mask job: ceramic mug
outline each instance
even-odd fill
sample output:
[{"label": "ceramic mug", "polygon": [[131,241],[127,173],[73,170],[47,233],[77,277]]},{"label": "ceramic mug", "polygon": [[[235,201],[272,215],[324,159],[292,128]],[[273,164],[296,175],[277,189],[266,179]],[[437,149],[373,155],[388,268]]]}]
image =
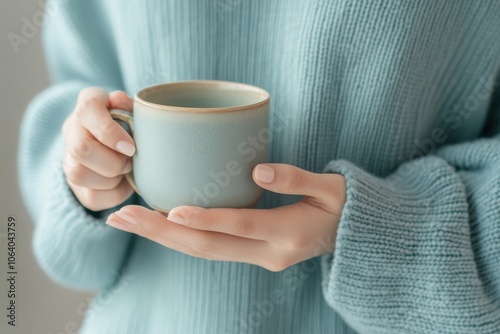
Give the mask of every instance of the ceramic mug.
[{"label": "ceramic mug", "polygon": [[136,146],[136,152],[133,158],[133,171],[126,176],[130,184],[149,206],[155,209],[167,212],[177,206],[184,205],[193,205],[205,207],[252,207],[257,203],[263,190],[255,184],[252,178],[252,170],[257,164],[266,162],[270,137],[268,121],[270,94],[263,89],[242,83],[219,81],[186,81],[161,84],[139,90],[134,98],[133,113],[116,109],[109,110],[114,119],[127,123]]}]

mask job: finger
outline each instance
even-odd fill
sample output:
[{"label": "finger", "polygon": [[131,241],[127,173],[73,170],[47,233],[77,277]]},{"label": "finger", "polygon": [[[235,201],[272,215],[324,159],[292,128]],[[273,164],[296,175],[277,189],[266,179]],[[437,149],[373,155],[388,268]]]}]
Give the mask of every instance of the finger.
[{"label": "finger", "polygon": [[184,206],[175,208],[168,213],[168,220],[195,229],[222,233],[247,238],[275,243],[279,243],[291,248],[296,248],[301,246],[305,241],[311,229],[309,223],[313,218],[322,213],[313,207],[302,202],[299,202],[294,204],[270,209],[236,209],[214,208],[207,209],[196,207]]},{"label": "finger", "polygon": [[123,176],[118,176],[109,178],[101,175],[95,172],[80,164],[73,159],[69,153],[66,153],[63,159],[62,167],[67,179],[77,186],[80,186],[98,190],[110,190],[116,188],[122,180]]},{"label": "finger", "polygon": [[330,196],[333,189],[333,185],[330,178],[332,174],[319,174],[310,172],[288,164],[258,164],[253,171],[253,178],[256,183],[263,188],[274,192],[283,194],[300,195],[319,197]]},{"label": "finger", "polygon": [[131,99],[125,92],[121,91],[114,91],[109,94],[109,109],[119,109],[128,111],[132,111],[133,107],[133,102]]},{"label": "finger", "polygon": [[90,133],[78,124],[71,128],[71,135],[66,136],[66,142],[67,150],[74,160],[91,170],[103,176],[111,178],[121,175],[131,170],[131,160],[126,156],[116,152],[103,145],[94,139]]},{"label": "finger", "polygon": [[243,209],[213,208],[207,209],[199,207],[187,206],[182,206],[172,209],[168,214],[168,219],[173,222],[194,229],[223,233],[248,238],[259,240],[268,240],[270,236],[278,234],[281,229],[278,225],[283,224],[282,220],[286,220],[286,216],[279,216],[279,209]]},{"label": "finger", "polygon": [[[197,251],[185,245],[169,238],[165,238],[161,240],[151,240],[171,249],[190,255],[195,257],[208,259],[212,260],[227,261],[236,261],[238,260],[229,257],[220,255],[221,256],[205,254]],[[107,219],[106,224],[115,228],[125,231],[129,232],[134,233],[133,228],[130,224],[129,219],[131,218],[124,219],[120,217],[126,217],[121,213],[112,213]]]},{"label": "finger", "polygon": [[97,190],[78,186],[67,180],[68,184],[79,201],[83,205],[90,210],[95,211],[99,211],[117,206],[129,198],[134,192],[127,180],[124,177],[117,187],[111,190]]},{"label": "finger", "polygon": [[169,241],[174,241],[182,244],[199,253],[208,255],[211,258],[223,256],[239,262],[244,262],[257,264],[258,259],[269,257],[267,243],[263,241],[248,239],[230,235],[208,231],[203,231],[176,224],[170,221],[162,214],[158,212],[149,210],[140,206],[128,206],[121,209],[117,214],[122,220],[130,222],[126,225],[127,231],[137,234],[164,245],[170,244]]},{"label": "finger", "polygon": [[[130,136],[111,116],[108,109],[110,106],[108,99],[108,95],[103,89],[93,87],[85,89],[80,93],[75,111],[76,117],[81,125],[86,129],[100,142],[112,149],[128,156],[133,156],[135,150],[134,141]],[[121,95],[117,93],[112,97],[119,99]],[[123,103],[123,101],[113,101],[117,104]]]},{"label": "finger", "polygon": [[70,133],[70,129],[75,125],[73,124],[77,124],[76,117],[75,119],[74,113],[71,113],[66,119],[63,124],[61,128],[64,140],[65,140]]}]

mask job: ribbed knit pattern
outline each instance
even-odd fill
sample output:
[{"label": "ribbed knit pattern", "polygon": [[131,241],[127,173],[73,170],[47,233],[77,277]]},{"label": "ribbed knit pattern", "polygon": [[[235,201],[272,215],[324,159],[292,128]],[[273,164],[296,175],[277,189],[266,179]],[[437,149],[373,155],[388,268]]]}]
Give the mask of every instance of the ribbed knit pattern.
[{"label": "ribbed knit pattern", "polygon": [[[55,11],[47,17],[43,40],[54,84],[34,99],[23,122],[20,150],[20,180],[24,198],[36,225],[33,247],[40,264],[53,279],[70,287],[99,291],[83,323],[82,334],[194,333],[335,334],[356,333],[500,333],[500,94],[493,83],[500,69],[500,1],[422,0],[409,1],[387,0],[241,0],[52,1]],[[86,86],[101,86],[108,90],[122,89],[133,95],[138,88],[155,83],[191,79],[217,79],[243,82],[263,87],[272,94],[271,125],[273,132],[270,161],[292,164],[311,171],[344,174],[347,182],[347,201],[343,209],[334,253],[305,261],[276,274],[249,264],[208,261],[188,256],[143,239],[103,225],[108,212],[92,213],[82,207],[66,185],[60,165],[63,149],[60,127],[75,105],[78,92]],[[258,207],[267,208],[292,203],[295,197],[266,193]],[[144,203],[136,195],[127,203]]]}]

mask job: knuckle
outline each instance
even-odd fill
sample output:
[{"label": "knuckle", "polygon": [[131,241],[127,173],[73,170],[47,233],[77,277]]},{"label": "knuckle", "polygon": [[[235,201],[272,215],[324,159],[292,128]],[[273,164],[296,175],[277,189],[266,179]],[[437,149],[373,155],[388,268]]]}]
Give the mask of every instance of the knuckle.
[{"label": "knuckle", "polygon": [[252,221],[246,218],[241,218],[233,221],[235,222],[233,223],[232,224],[232,230],[233,234],[244,236],[252,235],[255,229],[255,227]]},{"label": "knuckle", "polygon": [[104,140],[106,136],[110,135],[114,130],[115,122],[111,119],[103,119],[105,120],[101,121],[99,127],[96,132],[96,136],[98,140],[102,142]]},{"label": "knuckle", "polygon": [[122,170],[124,169],[125,163],[124,161],[120,161],[122,162],[110,163],[106,164],[106,169],[107,170],[103,171],[104,176],[108,178],[112,178],[117,177],[122,175]]},{"label": "knuckle", "polygon": [[155,213],[158,215],[153,218],[152,217],[142,219],[138,219],[138,224],[144,232],[144,236],[150,239],[158,239],[158,237],[162,238],[164,237],[168,237],[168,230],[165,224],[159,224],[159,220],[161,220],[161,214]]},{"label": "knuckle", "polygon": [[84,159],[86,157],[91,154],[92,150],[92,144],[90,139],[86,138],[81,138],[81,139],[77,141],[71,145],[68,146],[68,150],[71,155],[75,160],[80,161]]},{"label": "knuckle", "polygon": [[89,87],[84,88],[79,92],[78,99],[81,100],[86,98],[89,96],[95,95],[96,93],[96,91],[100,91],[100,89],[99,87],[91,86]]},{"label": "knuckle", "polygon": [[115,122],[112,118],[107,118],[101,122],[101,129],[104,134],[108,134],[112,132],[115,128],[116,123]]},{"label": "knuckle", "polygon": [[[109,188],[110,190],[114,189],[118,191],[118,195],[121,195],[126,192],[126,188],[124,189],[119,189],[123,181],[124,177],[122,176],[116,176],[118,177],[109,178]],[[120,197],[121,199],[121,196]]]},{"label": "knuckle", "polygon": [[75,115],[76,115],[78,119],[82,119],[83,115],[103,106],[104,105],[102,99],[96,96],[89,96],[81,99],[81,100],[78,104],[75,110]]},{"label": "knuckle", "polygon": [[72,167],[65,165],[63,165],[63,170],[68,180],[76,185],[80,186],[84,186],[85,184],[85,174],[84,170],[80,165]]},{"label": "knuckle", "polygon": [[117,102],[125,101],[130,100],[130,98],[126,92],[122,90],[117,90],[109,93],[109,97],[110,101]]},{"label": "knuckle", "polygon": [[103,105],[103,104],[102,100],[98,97],[94,96],[91,96],[84,98],[81,103],[81,106],[83,109],[90,110],[97,108]]},{"label": "knuckle", "polygon": [[291,190],[300,189],[304,183],[305,178],[303,173],[302,172],[296,169],[292,168],[286,172],[285,177],[285,182],[284,182],[286,190]]},{"label": "knuckle", "polygon": [[157,224],[153,224],[148,221],[150,220],[144,219],[146,220],[141,220],[139,223],[140,226],[144,231],[145,236],[150,239],[154,239],[158,237],[163,237],[165,233],[161,231]]},{"label": "knuckle", "polygon": [[[124,177],[120,178],[118,184],[111,192],[110,200],[111,199],[113,204],[116,205],[120,204],[126,200],[130,195],[131,194],[129,190],[130,189],[127,182],[126,181],[124,182]],[[164,232],[163,228],[160,232]]]},{"label": "knuckle", "polygon": [[213,253],[216,251],[217,247],[214,242],[213,242],[208,238],[199,238],[195,244],[194,249],[196,251],[203,254],[208,254]]},{"label": "knuckle", "polygon": [[92,189],[86,188],[81,188],[79,191],[78,198],[79,200],[84,206],[90,210],[95,211],[99,211],[101,208],[100,209],[99,204],[95,199],[95,193]]},{"label": "knuckle", "polygon": [[306,248],[308,245],[308,240],[306,236],[302,234],[297,234],[299,235],[295,235],[287,240],[285,244],[285,246],[289,249],[296,249],[294,250]]}]

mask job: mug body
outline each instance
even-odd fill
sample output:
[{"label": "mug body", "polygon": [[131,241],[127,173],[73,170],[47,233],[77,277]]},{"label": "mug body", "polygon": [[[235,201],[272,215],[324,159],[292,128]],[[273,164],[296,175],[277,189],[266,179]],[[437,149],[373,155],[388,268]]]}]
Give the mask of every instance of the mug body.
[{"label": "mug body", "polygon": [[266,162],[270,137],[268,124],[269,102],[269,94],[260,88],[238,83],[215,81],[194,81],[165,84],[146,88],[137,93],[134,102],[133,134],[136,145],[136,153],[133,159],[133,177],[138,191],[145,201],[153,208],[166,212],[179,205],[193,205],[205,207],[251,207],[257,203],[262,193],[261,188],[256,185],[252,179],[252,170],[257,164]]}]

